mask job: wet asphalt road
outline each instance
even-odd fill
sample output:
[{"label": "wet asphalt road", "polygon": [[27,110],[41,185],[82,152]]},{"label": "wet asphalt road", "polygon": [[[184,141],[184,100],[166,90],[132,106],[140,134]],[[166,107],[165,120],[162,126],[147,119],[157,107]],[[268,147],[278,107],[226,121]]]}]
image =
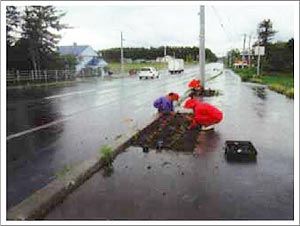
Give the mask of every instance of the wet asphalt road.
[{"label": "wet asphalt road", "polygon": [[[293,220],[294,190],[294,113],[294,101],[276,93],[253,84],[241,83],[238,76],[229,71],[226,72],[209,85],[224,91],[222,96],[206,98],[204,100],[217,106],[224,111],[224,119],[212,132],[200,132],[198,140],[198,144],[193,153],[183,153],[168,151],[159,152],[152,150],[148,153],[143,153],[140,147],[131,147],[119,155],[114,162],[114,173],[109,177],[103,177],[101,170],[70,195],[66,198],[64,202],[49,213],[46,219],[50,220],[65,219],[81,219],[92,220],[101,219],[180,220]],[[229,162],[225,159],[223,147],[226,140],[250,140],[258,151],[257,161],[247,163]]]},{"label": "wet asphalt road", "polygon": [[[158,80],[140,80],[136,77],[109,80],[93,79],[67,86],[39,88],[18,90],[7,90],[7,209],[18,203],[28,196],[54,179],[56,174],[60,172],[64,167],[77,163],[94,156],[98,153],[101,146],[111,143],[114,139],[130,130],[138,128],[148,123],[156,112],[152,105],[153,99],[172,91],[182,94],[186,91],[188,81],[197,75],[198,67],[187,69],[184,74],[169,75],[163,72]],[[207,77],[220,72],[212,70],[215,68],[222,69],[222,64],[207,64]]]}]

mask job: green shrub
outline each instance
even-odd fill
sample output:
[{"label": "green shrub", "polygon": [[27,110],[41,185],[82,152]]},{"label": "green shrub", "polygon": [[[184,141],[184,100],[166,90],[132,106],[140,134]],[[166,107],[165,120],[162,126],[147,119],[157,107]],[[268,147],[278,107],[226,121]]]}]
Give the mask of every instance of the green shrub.
[{"label": "green shrub", "polygon": [[248,80],[251,82],[256,83],[263,84],[263,80],[262,79],[257,77],[258,78],[252,77]]},{"label": "green shrub", "polygon": [[249,75],[245,75],[241,76],[242,81],[245,82],[250,81],[251,78],[253,78]]},{"label": "green shrub", "polygon": [[289,88],[291,89],[287,89],[285,93],[286,96],[290,98],[294,98],[294,88]]}]

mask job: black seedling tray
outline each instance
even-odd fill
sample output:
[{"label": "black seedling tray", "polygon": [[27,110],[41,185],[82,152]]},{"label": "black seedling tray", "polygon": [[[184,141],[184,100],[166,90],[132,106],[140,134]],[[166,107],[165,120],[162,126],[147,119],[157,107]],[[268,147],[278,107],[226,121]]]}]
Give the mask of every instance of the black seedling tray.
[{"label": "black seedling tray", "polygon": [[225,152],[227,159],[234,160],[255,160],[256,158],[257,152],[256,150],[250,141],[235,141],[231,140],[225,142]]}]

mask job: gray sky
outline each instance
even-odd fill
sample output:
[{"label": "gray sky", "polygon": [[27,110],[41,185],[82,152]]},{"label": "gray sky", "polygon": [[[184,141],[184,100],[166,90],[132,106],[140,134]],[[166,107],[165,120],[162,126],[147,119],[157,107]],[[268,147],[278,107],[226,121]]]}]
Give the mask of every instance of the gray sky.
[{"label": "gray sky", "polygon": [[[79,45],[90,45],[96,50],[98,50],[120,46],[120,31],[123,31],[125,40],[124,47],[156,47],[164,45],[175,46],[198,46],[199,28],[199,5],[184,5],[160,6],[156,5],[148,6],[144,5],[140,6],[136,5],[110,6],[101,5],[59,6],[56,7],[68,13],[61,21],[75,27],[72,29],[62,31],[62,38],[59,45],[70,45],[75,42]],[[230,5],[225,3],[216,5],[211,1],[211,5],[206,5],[205,10],[205,25],[206,38],[205,36],[206,47],[210,49],[219,56],[223,55],[229,48],[237,48],[242,49],[243,45],[243,34],[247,33],[246,47],[250,46],[248,36],[252,34],[251,44],[255,41],[257,34],[256,30],[258,23],[265,19],[270,19],[273,23],[273,29],[278,31],[273,40],[286,41],[294,36],[294,7],[289,3],[282,5],[275,5],[271,2],[267,2],[263,5]]]}]

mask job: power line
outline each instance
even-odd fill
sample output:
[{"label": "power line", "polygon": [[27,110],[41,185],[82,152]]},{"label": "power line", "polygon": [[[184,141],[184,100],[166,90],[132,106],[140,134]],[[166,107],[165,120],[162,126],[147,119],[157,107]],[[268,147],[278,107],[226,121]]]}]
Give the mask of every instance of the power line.
[{"label": "power line", "polygon": [[218,19],[220,26],[222,29],[225,35],[228,42],[231,43],[232,39],[232,37],[230,37],[232,33],[229,31],[229,32],[225,30],[224,22],[221,21],[223,21],[219,15],[219,14],[214,6],[211,6],[213,10],[214,13]]}]

